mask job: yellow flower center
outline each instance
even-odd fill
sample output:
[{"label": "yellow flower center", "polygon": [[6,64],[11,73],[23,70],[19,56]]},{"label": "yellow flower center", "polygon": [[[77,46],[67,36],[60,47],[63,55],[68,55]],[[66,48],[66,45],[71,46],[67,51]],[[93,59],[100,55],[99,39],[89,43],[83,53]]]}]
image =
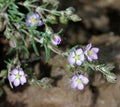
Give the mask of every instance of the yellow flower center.
[{"label": "yellow flower center", "polygon": [[88,50],[88,55],[92,55],[93,53],[93,51],[91,49],[89,52]]},{"label": "yellow flower center", "polygon": [[20,79],[21,76],[18,74],[16,74],[16,78],[19,79]]},{"label": "yellow flower center", "polygon": [[31,22],[34,23],[36,23],[36,19],[35,18],[31,18]]},{"label": "yellow flower center", "polygon": [[77,84],[81,84],[82,83],[81,79],[77,78],[79,79],[76,80]]},{"label": "yellow flower center", "polygon": [[80,60],[80,56],[78,55],[76,55],[74,56],[75,60]]}]

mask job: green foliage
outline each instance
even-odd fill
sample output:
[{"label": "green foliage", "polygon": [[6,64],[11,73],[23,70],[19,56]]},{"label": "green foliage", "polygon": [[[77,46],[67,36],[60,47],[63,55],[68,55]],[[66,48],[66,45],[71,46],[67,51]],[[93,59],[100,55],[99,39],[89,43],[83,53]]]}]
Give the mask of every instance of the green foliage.
[{"label": "green foliage", "polygon": [[[27,59],[32,60],[30,59],[31,51],[31,47],[37,57],[42,57],[41,54],[41,50],[44,49],[46,62],[48,62],[51,56],[51,50],[55,53],[60,55],[65,58],[69,55],[71,51],[74,51],[77,47],[78,49],[78,45],[70,49],[66,52],[64,52],[58,49],[58,46],[55,46],[52,42],[54,35],[60,35],[62,31],[62,30],[55,32],[51,26],[53,25],[51,24],[58,24],[58,23],[62,24],[66,24],[70,21],[76,22],[81,21],[81,19],[76,13],[75,15],[75,10],[72,6],[64,10],[58,10],[59,4],[58,0],[25,0],[24,2],[19,0],[18,1],[14,0],[0,0],[0,26],[3,26],[3,28],[0,28],[0,30],[4,35],[9,42],[10,46],[10,48],[7,53],[8,54],[14,54],[10,61],[6,61],[7,69],[5,70],[0,71],[0,78],[2,78],[0,81],[0,85],[4,84],[5,79],[7,79],[10,75],[11,70],[15,68],[19,68],[24,66],[24,69],[27,69],[29,67],[21,64]],[[67,66],[68,70],[75,73],[80,74],[84,74],[89,75],[89,74],[92,70],[95,71],[99,71],[106,77],[107,81],[114,83],[116,80],[116,74],[109,72],[114,68],[110,65],[98,64],[90,63],[89,61],[85,61],[82,66],[78,67],[70,65]],[[32,71],[26,72],[27,76],[27,77],[30,81],[30,83],[37,84],[45,88],[47,87],[49,79],[47,78],[39,80],[34,79],[35,74],[31,72]],[[30,20],[30,15],[35,17],[39,17],[39,20],[32,18]],[[38,23],[40,20],[42,23],[39,27]],[[2,90],[0,87],[0,95],[2,94]],[[13,87],[11,81],[9,86]],[[21,9],[20,7],[22,7],[22,11]],[[38,49],[43,48],[40,50]],[[35,15],[37,14],[38,16]]]}]

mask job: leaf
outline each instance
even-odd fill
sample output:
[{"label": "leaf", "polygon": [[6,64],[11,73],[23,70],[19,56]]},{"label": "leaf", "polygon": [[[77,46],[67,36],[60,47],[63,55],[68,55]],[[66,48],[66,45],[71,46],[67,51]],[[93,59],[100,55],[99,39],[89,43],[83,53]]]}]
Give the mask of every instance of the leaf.
[{"label": "leaf", "polygon": [[46,54],[46,61],[48,62],[50,58],[50,50],[45,44],[44,46]]},{"label": "leaf", "polygon": [[3,90],[4,89],[0,88],[0,98],[3,94]]},{"label": "leaf", "polygon": [[13,52],[13,48],[10,47],[7,52],[6,55],[8,55],[12,53]]},{"label": "leaf", "polygon": [[26,52],[25,57],[28,58],[29,54],[28,48],[25,46],[21,47],[23,48],[25,52]]},{"label": "leaf", "polygon": [[40,7],[43,8],[45,8],[50,4],[46,2],[46,3],[41,5]]},{"label": "leaf", "polygon": [[108,73],[110,74],[106,75],[106,78],[108,82],[112,83],[116,83],[117,79],[117,76],[113,73]]},{"label": "leaf", "polygon": [[[26,55],[27,57],[29,55],[29,51],[27,47],[28,46],[23,46],[24,51],[25,49]],[[21,35],[21,38],[25,45],[26,45],[26,41],[23,35]]]},{"label": "leaf", "polygon": [[35,52],[36,55],[39,56],[39,53],[37,47],[33,38],[31,39],[31,43]]},{"label": "leaf", "polygon": [[9,8],[8,11],[9,15],[8,13],[8,16],[10,20],[10,21],[14,22],[21,23],[22,19],[26,16],[24,14],[18,11],[18,6],[13,3],[12,3]]},{"label": "leaf", "polygon": [[2,70],[0,73],[0,77],[2,78],[5,77],[3,78],[7,77],[7,70]]}]

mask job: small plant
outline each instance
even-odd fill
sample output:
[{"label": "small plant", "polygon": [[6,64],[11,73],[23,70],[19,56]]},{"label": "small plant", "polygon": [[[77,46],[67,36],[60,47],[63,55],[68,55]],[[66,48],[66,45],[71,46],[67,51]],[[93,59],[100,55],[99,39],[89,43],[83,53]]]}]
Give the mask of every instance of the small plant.
[{"label": "small plant", "polygon": [[38,46],[39,43],[39,48],[42,47],[44,48],[46,56],[46,61],[48,62],[51,56],[50,57],[51,50],[55,53],[60,55],[68,60],[68,64],[67,66],[69,71],[73,72],[74,75],[72,75],[71,82],[71,87],[74,88],[79,88],[77,89],[82,90],[84,89],[84,85],[87,85],[89,81],[89,76],[92,71],[99,71],[105,76],[108,81],[114,83],[116,80],[116,75],[110,72],[114,67],[112,65],[98,64],[97,62],[98,56],[97,54],[100,48],[94,47],[93,48],[91,43],[89,44],[84,48],[84,46],[80,47],[76,46],[64,52],[59,49],[59,45],[62,41],[62,35],[61,37],[62,30],[55,32],[54,31],[51,26],[52,24],[56,24],[57,25],[59,23],[63,24],[67,24],[69,20],[76,22],[82,20],[79,16],[74,13],[75,9],[72,7],[70,7],[64,10],[58,10],[59,1],[55,0],[25,0],[21,1],[17,0],[1,0],[0,3],[0,31],[4,34],[5,38],[9,41],[10,48],[7,53],[11,55],[14,54],[14,57],[11,58],[6,61],[5,60],[7,70],[4,70],[0,71],[0,73],[1,83],[4,84],[6,79],[9,80],[10,85],[13,89],[14,85],[16,87],[20,85],[24,85],[26,83],[32,83],[41,85],[45,84],[46,81],[40,80],[36,80],[33,72],[27,70],[28,66],[24,65],[23,64],[23,60],[26,59],[30,59],[30,49],[32,45],[32,47],[36,55],[36,56],[41,57],[41,54],[37,46]]},{"label": "small plant", "polygon": [[13,81],[14,86],[16,86],[16,87],[20,85],[21,84],[22,86],[25,82],[26,84],[26,78],[23,70],[21,69],[12,69],[14,70],[10,71],[10,74],[8,80],[9,78],[10,85]]}]

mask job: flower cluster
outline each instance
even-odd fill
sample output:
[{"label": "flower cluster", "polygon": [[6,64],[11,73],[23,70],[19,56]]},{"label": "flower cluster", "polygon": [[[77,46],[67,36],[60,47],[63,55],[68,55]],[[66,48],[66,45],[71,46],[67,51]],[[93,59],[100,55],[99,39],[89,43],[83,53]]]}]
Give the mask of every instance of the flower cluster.
[{"label": "flower cluster", "polygon": [[39,14],[35,13],[30,13],[32,14],[27,14],[26,23],[26,25],[32,27],[36,25],[37,26],[42,26],[43,24],[43,23]]},{"label": "flower cluster", "polygon": [[10,76],[9,75],[8,79],[11,84],[12,82],[15,87],[16,87],[20,85],[21,84],[22,85],[26,83],[27,82],[26,77],[23,70],[19,69],[13,69],[12,71],[11,69]]},{"label": "flower cluster", "polygon": [[[87,45],[84,50],[80,48],[74,51],[70,52],[69,56],[68,57],[68,61],[70,64],[71,65],[75,65],[79,66],[83,64],[82,63],[86,60],[90,61],[90,62],[94,60],[97,60],[98,58],[97,54],[99,50],[99,48],[93,47],[92,47],[91,43]],[[85,85],[89,82],[88,78],[83,75],[77,75],[79,74],[75,75],[72,77],[72,82],[71,87],[74,88],[78,88],[79,90],[83,90],[84,89],[84,85]]]},{"label": "flower cluster", "polygon": [[88,44],[85,49],[85,50],[84,52],[81,48],[71,52],[70,53],[69,57],[68,55],[68,60],[71,65],[75,64],[79,66],[81,65],[83,61],[87,58],[89,61],[96,60],[98,59],[97,52],[98,54],[99,48],[93,47],[93,49],[91,44]]},{"label": "flower cluster", "polygon": [[89,81],[88,78],[81,74],[82,75],[76,75],[72,77],[72,82],[71,87],[74,88],[78,88],[79,90],[83,90],[84,89],[84,85],[88,84]]},{"label": "flower cluster", "polygon": [[[71,82],[71,88],[76,88],[79,90],[83,90],[84,88],[91,80],[88,79],[88,77],[91,77],[91,73],[94,74],[94,71],[98,71],[103,74],[103,75],[106,79],[108,82],[115,83],[117,78],[115,74],[113,72],[109,72],[115,67],[110,64],[109,65],[96,63],[97,62],[93,61],[98,59],[98,55],[99,49],[100,48],[92,47],[91,43],[89,44],[84,48],[78,48],[74,47],[69,51],[65,52],[58,47],[63,39],[62,40],[61,33],[62,33],[64,29],[61,29],[62,26],[57,27],[57,25],[62,24],[68,24],[68,20],[69,21],[77,22],[82,20],[81,19],[76,13],[75,15],[75,10],[73,7],[69,7],[63,10],[59,9],[59,2],[57,2],[61,0],[0,0],[0,33],[5,37],[1,38],[7,40],[9,43],[10,47],[7,52],[8,57],[6,61],[4,61],[6,64],[6,70],[4,69],[0,71],[0,95],[2,95],[1,92],[1,87],[5,82],[7,78],[11,87],[11,88],[21,86],[19,85],[24,85],[28,80],[29,84],[35,84],[41,86],[39,87],[46,88],[51,87],[51,83],[53,83],[53,79],[46,77],[45,78],[42,74],[40,80],[37,80],[35,73],[33,71],[33,67],[29,67],[33,62],[37,62],[40,64],[45,62],[45,59],[47,64],[51,56],[51,59],[54,54],[51,54],[51,51],[57,54],[62,56],[62,58],[67,58],[69,63],[70,64],[66,67],[71,71],[72,71],[70,75],[72,75]],[[25,70],[30,71],[25,73],[24,72],[21,67],[20,69],[21,64],[24,69]],[[3,43],[4,46],[7,43]],[[42,60],[39,63],[38,60]],[[13,57],[12,55],[13,53],[14,55]],[[7,2],[10,1],[10,3]],[[44,48],[44,53],[43,51]]]}]

